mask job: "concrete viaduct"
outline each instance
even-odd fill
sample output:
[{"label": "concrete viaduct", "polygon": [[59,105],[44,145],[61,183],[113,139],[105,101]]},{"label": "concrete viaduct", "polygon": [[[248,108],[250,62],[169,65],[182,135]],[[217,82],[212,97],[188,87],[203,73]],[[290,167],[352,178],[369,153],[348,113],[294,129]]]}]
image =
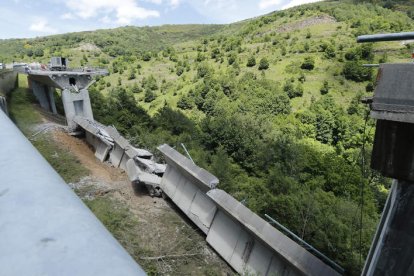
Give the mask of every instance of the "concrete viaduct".
[{"label": "concrete viaduct", "polygon": [[[85,132],[86,141],[95,148],[95,156],[101,161],[108,161],[114,166],[125,170],[131,181],[146,186],[152,195],[166,194],[205,235],[207,243],[238,273],[252,275],[339,275],[344,272],[339,266],[330,264],[312,254],[299,244],[261,218],[219,187],[219,179],[167,145],[158,146],[167,164],[156,163],[151,152],[133,147],[113,126],[105,126],[94,120],[87,89],[93,81],[93,75],[106,73],[101,71],[88,72],[80,71],[54,71],[34,70],[27,73],[34,94],[42,107],[52,113],[57,113],[52,88],[62,89],[62,98],[69,132]],[[7,117],[5,112],[0,112],[0,167],[0,209],[4,215],[0,215],[0,235],[7,238],[0,240],[0,262],[7,275],[43,274],[48,275],[142,275],[143,271],[76,196]],[[0,99],[0,107],[7,112],[5,94],[13,88],[16,77],[16,72],[4,72],[0,81],[4,94]]]}]

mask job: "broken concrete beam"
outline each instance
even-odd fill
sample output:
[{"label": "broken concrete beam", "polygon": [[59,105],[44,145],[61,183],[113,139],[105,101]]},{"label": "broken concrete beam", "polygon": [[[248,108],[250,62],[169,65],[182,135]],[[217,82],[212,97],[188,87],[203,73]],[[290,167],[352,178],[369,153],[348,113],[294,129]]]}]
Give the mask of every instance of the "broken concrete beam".
[{"label": "broken concrete beam", "polygon": [[75,116],[73,120],[77,124],[85,131],[86,140],[95,150],[95,156],[103,163],[107,158],[109,153],[113,146],[113,141],[111,137],[106,133],[103,126],[99,123],[79,116]]},{"label": "broken concrete beam", "polygon": [[340,275],[334,269],[324,263],[312,254],[261,218],[226,192],[218,189],[214,189],[207,192],[207,196],[216,204],[219,210],[214,219],[207,237],[207,241],[237,272],[241,273],[247,269],[247,270],[260,275],[298,274],[311,275]]},{"label": "broken concrete beam", "polygon": [[127,154],[129,158],[139,157],[141,158],[148,159],[152,158],[153,154],[148,151],[144,149],[142,149],[136,148],[130,145],[125,148],[126,154]]},{"label": "broken concrete beam", "polygon": [[141,169],[142,169],[147,172],[152,173],[159,175],[163,175],[164,174],[166,169],[166,165],[164,164],[159,164],[152,160],[150,160],[138,157],[139,156],[135,156],[133,159],[134,159],[137,165],[141,167]]},{"label": "broken concrete beam", "polygon": [[126,164],[127,170],[126,168],[127,174],[131,182],[136,183],[144,184],[147,189],[149,192],[150,196],[161,196],[162,191],[160,187],[161,179],[159,176],[145,172],[142,171],[136,164],[134,160],[133,159],[129,159]]},{"label": "broken concrete beam", "polygon": [[157,148],[163,155],[168,165],[174,167],[187,177],[194,183],[203,191],[206,192],[211,189],[213,189],[217,186],[219,182],[218,178],[213,175],[204,169],[197,166],[192,161],[181,154],[169,146],[165,144]]},{"label": "broken concrete beam", "polygon": [[119,133],[114,126],[108,126],[104,128],[106,129],[105,130],[108,134],[120,148],[124,149],[128,146],[130,145],[127,139],[126,139],[121,135]]},{"label": "broken concrete beam", "polygon": [[142,172],[142,170],[136,165],[134,160],[133,159],[129,159],[126,163],[126,172],[130,181],[132,182],[137,181],[137,180]]}]

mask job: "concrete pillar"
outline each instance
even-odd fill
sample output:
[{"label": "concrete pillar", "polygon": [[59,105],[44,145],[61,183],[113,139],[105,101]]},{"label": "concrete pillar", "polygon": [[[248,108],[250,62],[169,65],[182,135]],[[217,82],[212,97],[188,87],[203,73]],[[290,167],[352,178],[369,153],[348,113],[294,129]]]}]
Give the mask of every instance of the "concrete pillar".
[{"label": "concrete pillar", "polygon": [[79,90],[79,92],[75,92],[65,88],[62,92],[62,99],[66,117],[68,125],[69,131],[73,131],[77,129],[77,124],[72,120],[76,116],[81,116],[85,118],[90,120],[94,120],[88,90],[84,89]]},{"label": "concrete pillar", "polygon": [[51,87],[49,87],[48,92],[49,99],[50,105],[50,106],[52,113],[57,114],[57,112],[55,100],[54,96],[55,88]]},{"label": "concrete pillar", "polygon": [[414,275],[414,187],[414,183],[406,181],[394,181],[391,192],[386,204],[384,212],[365,266],[362,275]]},{"label": "concrete pillar", "polygon": [[51,112],[52,112],[49,96],[48,89],[49,91],[48,87],[36,81],[32,80],[31,82],[32,86],[32,89],[35,96],[39,103],[42,108]]}]

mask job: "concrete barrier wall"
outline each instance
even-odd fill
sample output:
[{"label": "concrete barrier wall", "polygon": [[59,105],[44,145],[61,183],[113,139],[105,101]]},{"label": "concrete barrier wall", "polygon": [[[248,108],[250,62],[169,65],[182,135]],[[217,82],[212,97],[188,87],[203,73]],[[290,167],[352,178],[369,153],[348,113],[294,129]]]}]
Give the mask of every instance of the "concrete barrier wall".
[{"label": "concrete barrier wall", "polygon": [[265,221],[227,193],[216,188],[219,182],[217,178],[205,170],[197,166],[190,160],[167,145],[163,145],[158,148],[163,155],[167,163],[167,169],[161,181],[161,187],[164,193],[207,235],[206,240],[239,274],[270,275],[340,275],[336,271]]}]

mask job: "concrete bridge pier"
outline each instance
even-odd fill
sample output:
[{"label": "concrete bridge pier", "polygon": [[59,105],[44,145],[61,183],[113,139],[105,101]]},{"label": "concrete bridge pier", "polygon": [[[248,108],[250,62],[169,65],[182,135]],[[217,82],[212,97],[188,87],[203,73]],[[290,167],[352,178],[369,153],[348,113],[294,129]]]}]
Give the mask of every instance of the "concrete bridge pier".
[{"label": "concrete bridge pier", "polygon": [[78,126],[74,119],[77,116],[93,121],[94,120],[88,89],[93,82],[92,77],[94,75],[105,74],[105,72],[101,72],[73,71],[57,71],[33,70],[28,73],[34,93],[43,108],[51,112],[56,113],[55,101],[53,95],[53,89],[57,88],[62,90],[62,100],[69,131],[72,132],[77,130]]},{"label": "concrete bridge pier", "polygon": [[69,90],[71,89],[64,89],[62,92],[62,99],[64,108],[69,130],[74,131],[78,126],[74,119],[75,116],[79,116],[93,121],[93,114],[90,100],[89,93],[87,89],[82,89],[78,91],[80,92],[74,91]]},{"label": "concrete bridge pier", "polygon": [[57,113],[54,96],[53,94],[54,90],[54,88],[48,86],[38,82],[31,80],[31,85],[33,92],[41,107],[46,110],[55,114],[57,114]]}]

